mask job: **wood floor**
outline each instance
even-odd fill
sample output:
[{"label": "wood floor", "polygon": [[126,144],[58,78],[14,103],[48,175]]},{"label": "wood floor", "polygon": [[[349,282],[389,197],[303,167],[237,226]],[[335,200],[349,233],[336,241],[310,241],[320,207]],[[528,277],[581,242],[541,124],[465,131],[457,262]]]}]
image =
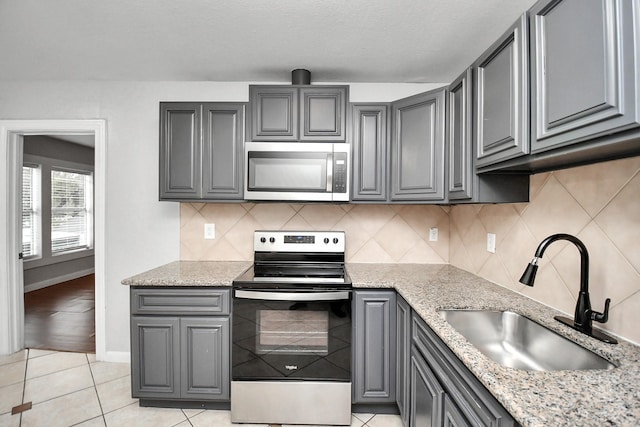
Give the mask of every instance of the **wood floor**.
[{"label": "wood floor", "polygon": [[95,281],[93,274],[25,294],[25,347],[30,348],[89,353],[95,353]]}]

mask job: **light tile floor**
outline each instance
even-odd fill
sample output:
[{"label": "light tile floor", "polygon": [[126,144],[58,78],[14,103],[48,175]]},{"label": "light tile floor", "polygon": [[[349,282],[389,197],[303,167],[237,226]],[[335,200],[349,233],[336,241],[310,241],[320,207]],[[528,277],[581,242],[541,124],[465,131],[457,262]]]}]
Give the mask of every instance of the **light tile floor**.
[{"label": "light tile floor", "polygon": [[[53,427],[80,426],[92,427],[97,426],[178,427],[201,426],[224,427],[257,427],[246,424],[231,424],[229,411],[150,408],[139,407],[137,399],[131,399],[130,380],[130,364],[97,362],[93,354],[58,352],[39,350],[24,350],[9,356],[0,356],[0,427],[41,426]],[[400,416],[364,414],[352,414],[352,427],[402,427]],[[26,402],[32,402],[32,408],[19,414],[11,415],[12,408]]]}]

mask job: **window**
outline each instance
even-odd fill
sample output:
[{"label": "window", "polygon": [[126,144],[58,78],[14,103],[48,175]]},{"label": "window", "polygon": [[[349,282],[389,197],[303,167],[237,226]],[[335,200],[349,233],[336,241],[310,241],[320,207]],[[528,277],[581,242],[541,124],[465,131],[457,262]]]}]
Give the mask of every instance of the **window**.
[{"label": "window", "polygon": [[51,174],[51,250],[54,255],[66,252],[93,248],[93,178],[91,172],[52,169]]},{"label": "window", "polygon": [[41,216],[40,167],[37,165],[24,165],[22,177],[22,251],[24,259],[33,258],[41,255]]}]

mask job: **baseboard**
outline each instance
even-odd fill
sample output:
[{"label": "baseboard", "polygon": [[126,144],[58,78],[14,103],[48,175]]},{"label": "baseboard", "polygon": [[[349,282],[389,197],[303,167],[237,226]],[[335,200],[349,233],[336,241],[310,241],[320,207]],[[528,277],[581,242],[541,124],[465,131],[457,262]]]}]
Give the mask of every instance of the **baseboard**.
[{"label": "baseboard", "polygon": [[107,351],[104,353],[104,358],[100,358],[99,361],[119,363],[130,363],[131,359],[130,352]]},{"label": "baseboard", "polygon": [[91,268],[52,278],[42,281],[30,284],[24,286],[24,292],[26,293],[41,289],[61,283],[67,281],[79,278],[91,274],[95,274],[95,268]]}]

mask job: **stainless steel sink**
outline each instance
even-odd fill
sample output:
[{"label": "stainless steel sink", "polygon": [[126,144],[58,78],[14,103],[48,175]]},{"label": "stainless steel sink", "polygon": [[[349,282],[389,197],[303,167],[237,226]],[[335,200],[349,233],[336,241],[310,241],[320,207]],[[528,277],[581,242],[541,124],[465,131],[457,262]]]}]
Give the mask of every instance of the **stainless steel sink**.
[{"label": "stainless steel sink", "polygon": [[501,365],[517,369],[542,371],[561,370],[611,369],[617,367],[607,360],[526,317],[509,311],[469,310],[442,310],[439,314],[483,354]]}]

